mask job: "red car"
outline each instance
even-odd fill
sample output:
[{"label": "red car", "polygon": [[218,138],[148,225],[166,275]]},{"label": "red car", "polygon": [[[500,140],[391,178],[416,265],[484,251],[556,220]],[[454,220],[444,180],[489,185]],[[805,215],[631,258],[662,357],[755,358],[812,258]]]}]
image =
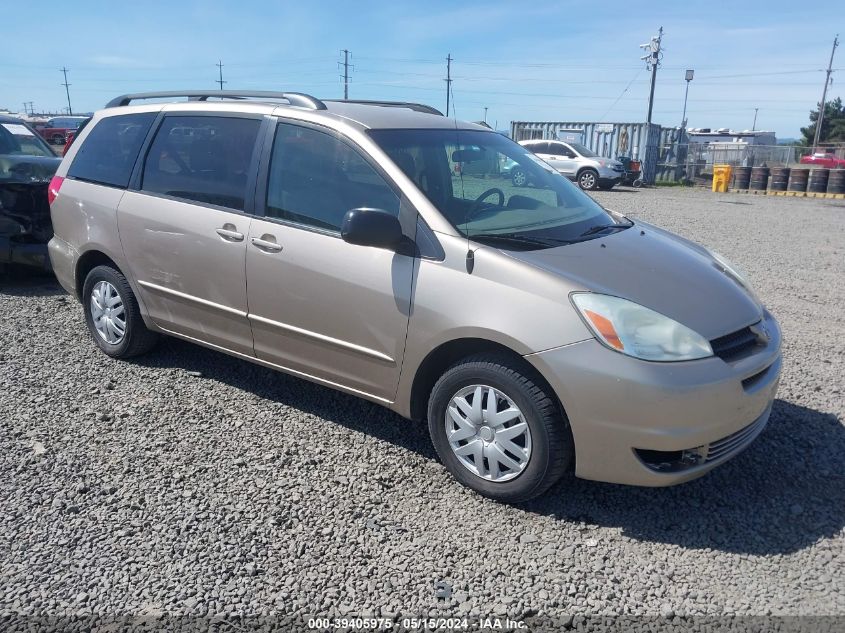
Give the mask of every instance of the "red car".
[{"label": "red car", "polygon": [[54,117],[50,119],[43,125],[37,125],[36,129],[41,136],[50,143],[56,145],[64,145],[67,139],[68,133],[76,131],[80,124],[88,118],[83,116],[66,116],[62,117]]},{"label": "red car", "polygon": [[79,135],[91,119],[87,117],[79,126],[76,130],[69,130],[66,137],[66,141],[62,152],[62,156],[65,155],[77,136]]},{"label": "red car", "polygon": [[799,162],[802,164],[807,164],[832,169],[845,169],[845,159],[836,157],[833,153],[828,153],[818,152],[811,155],[802,157]]}]

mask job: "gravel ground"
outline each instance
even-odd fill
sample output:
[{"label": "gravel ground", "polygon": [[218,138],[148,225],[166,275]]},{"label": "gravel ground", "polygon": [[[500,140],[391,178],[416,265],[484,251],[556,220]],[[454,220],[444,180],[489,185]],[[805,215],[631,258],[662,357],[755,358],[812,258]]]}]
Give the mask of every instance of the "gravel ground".
[{"label": "gravel ground", "polygon": [[90,342],[79,305],[48,278],[12,276],[0,285],[0,625],[11,616],[149,614],[445,614],[529,616],[533,614],[844,615],[845,401],[845,201],[722,195],[679,189],[602,191],[595,196],[607,206],[660,225],[718,250],[747,271],[758,293],[781,322],[785,336],[783,379],[769,427],[745,453],[702,479],[670,489],[644,489],[565,479],[541,499],[518,508],[495,504],[457,485],[437,462],[425,429],[372,404],[180,341],[167,340],[150,355],[130,362],[111,361]]}]

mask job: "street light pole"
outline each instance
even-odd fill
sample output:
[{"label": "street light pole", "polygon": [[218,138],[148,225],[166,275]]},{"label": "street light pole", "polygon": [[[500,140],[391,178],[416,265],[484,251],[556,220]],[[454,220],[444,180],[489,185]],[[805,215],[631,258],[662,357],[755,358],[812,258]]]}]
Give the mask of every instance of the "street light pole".
[{"label": "street light pole", "polygon": [[687,69],[685,75],[686,87],[685,91],[685,95],[681,128],[682,131],[686,129],[686,122],[687,124],[686,115],[688,92],[690,83],[693,79],[694,75],[694,69]]}]

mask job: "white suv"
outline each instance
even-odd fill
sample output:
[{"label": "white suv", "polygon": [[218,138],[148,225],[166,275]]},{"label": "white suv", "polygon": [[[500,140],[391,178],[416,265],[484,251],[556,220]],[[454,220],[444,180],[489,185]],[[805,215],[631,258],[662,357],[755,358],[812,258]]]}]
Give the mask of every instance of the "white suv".
[{"label": "white suv", "polygon": [[608,190],[620,182],[624,175],[624,167],[620,162],[612,159],[602,158],[583,145],[576,143],[557,141],[533,140],[519,142],[563,175],[576,182],[582,189],[589,190],[603,189]]}]

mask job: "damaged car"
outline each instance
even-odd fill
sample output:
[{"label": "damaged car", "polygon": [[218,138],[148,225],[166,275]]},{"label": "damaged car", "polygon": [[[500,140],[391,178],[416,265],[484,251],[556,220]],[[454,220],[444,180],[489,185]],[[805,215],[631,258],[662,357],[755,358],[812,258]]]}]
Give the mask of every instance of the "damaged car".
[{"label": "damaged car", "polygon": [[17,118],[0,116],[0,266],[7,264],[21,264],[44,269],[51,268],[46,246],[53,234],[50,215],[48,191],[49,182],[62,160],[30,125]]}]

